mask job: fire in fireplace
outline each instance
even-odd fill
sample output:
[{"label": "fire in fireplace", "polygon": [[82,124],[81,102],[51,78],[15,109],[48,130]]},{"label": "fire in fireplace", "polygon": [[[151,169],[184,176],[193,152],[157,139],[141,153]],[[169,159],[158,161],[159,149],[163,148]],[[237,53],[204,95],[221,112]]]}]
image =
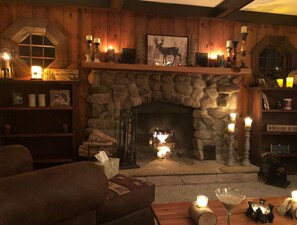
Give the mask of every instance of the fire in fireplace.
[{"label": "fire in fireplace", "polygon": [[170,157],[171,153],[171,152],[175,147],[175,142],[174,131],[172,130],[165,130],[153,129],[152,136],[150,140],[150,144],[152,148],[156,151],[156,156],[157,154],[158,158],[165,159]]}]

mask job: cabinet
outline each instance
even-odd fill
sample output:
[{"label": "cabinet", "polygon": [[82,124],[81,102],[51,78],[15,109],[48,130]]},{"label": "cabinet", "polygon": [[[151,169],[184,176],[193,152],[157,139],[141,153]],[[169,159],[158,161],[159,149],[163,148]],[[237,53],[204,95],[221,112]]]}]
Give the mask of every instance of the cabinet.
[{"label": "cabinet", "polygon": [[[261,154],[272,151],[276,152],[286,165],[288,173],[297,173],[297,166],[296,162],[297,158],[297,88],[249,88],[250,102],[250,114],[253,120],[252,130],[251,131],[251,150],[250,154],[252,162],[258,165],[261,163]],[[291,110],[285,110],[284,99],[292,99],[292,105]]]},{"label": "cabinet", "polygon": [[[66,81],[52,81],[30,80],[10,80],[0,79],[0,145],[15,144],[21,144],[26,146],[32,153],[34,163],[58,163],[71,162],[76,158],[77,146],[76,115],[77,102],[76,91],[78,82]],[[67,101],[62,104],[51,105],[51,95],[53,98],[53,91],[56,92],[66,93],[66,97]],[[29,107],[29,94],[36,94],[36,107]],[[45,107],[40,107],[38,103],[38,94],[45,94]]]}]

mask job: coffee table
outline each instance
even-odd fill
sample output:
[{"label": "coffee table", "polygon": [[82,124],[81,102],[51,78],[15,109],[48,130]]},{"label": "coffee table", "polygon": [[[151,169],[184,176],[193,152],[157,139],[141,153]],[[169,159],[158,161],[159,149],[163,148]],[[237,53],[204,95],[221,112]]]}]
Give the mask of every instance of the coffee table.
[{"label": "coffee table", "polygon": [[[159,225],[196,225],[189,216],[188,213],[188,208],[191,203],[189,202],[179,202],[175,203],[154,203],[152,206],[156,219]],[[247,198],[238,206],[232,211],[231,220],[231,225],[241,225],[258,224],[249,217],[245,216],[245,212],[248,207],[248,201],[259,202],[259,198]],[[287,215],[283,216],[279,216],[276,210],[281,204],[286,197],[264,197],[267,203],[274,205],[274,218],[273,225],[296,225],[297,222],[293,220],[291,216]],[[226,210],[218,200],[210,200],[208,205],[211,210],[217,215],[217,225],[227,225],[227,215]]]}]

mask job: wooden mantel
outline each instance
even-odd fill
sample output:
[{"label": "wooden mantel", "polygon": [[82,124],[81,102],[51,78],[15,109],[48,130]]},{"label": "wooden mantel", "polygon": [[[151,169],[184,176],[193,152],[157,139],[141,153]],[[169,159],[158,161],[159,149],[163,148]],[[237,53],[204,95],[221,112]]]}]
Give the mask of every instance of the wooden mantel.
[{"label": "wooden mantel", "polygon": [[207,67],[189,67],[167,66],[159,66],[139,64],[132,64],[110,63],[101,63],[87,62],[83,62],[81,66],[82,66],[82,69],[93,70],[105,70],[126,71],[130,71],[153,72],[159,72],[184,73],[188,74],[191,73],[200,74],[223,75],[247,75],[247,76],[252,74],[252,70],[249,68],[245,68],[240,70],[240,72],[235,72],[230,68]]}]

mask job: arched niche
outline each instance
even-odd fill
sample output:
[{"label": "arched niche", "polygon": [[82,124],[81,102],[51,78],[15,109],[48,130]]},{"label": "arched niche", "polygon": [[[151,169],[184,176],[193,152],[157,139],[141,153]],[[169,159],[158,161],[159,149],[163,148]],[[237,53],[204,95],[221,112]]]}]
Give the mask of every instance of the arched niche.
[{"label": "arched niche", "polygon": [[16,21],[1,34],[1,48],[5,48],[14,49],[14,62],[15,76],[19,77],[30,76],[30,67],[25,63],[19,59],[19,43],[25,39],[29,34],[40,34],[45,36],[50,39],[55,46],[55,60],[46,68],[66,68],[68,64],[68,45],[66,37],[57,29],[46,21],[25,18],[21,18]]},{"label": "arched niche", "polygon": [[262,78],[268,80],[274,79],[272,76],[273,72],[273,68],[277,67],[281,68],[281,75],[285,76],[294,69],[296,68],[297,52],[296,48],[290,42],[287,37],[283,36],[266,36],[252,49],[252,68],[253,74],[256,79]]}]

